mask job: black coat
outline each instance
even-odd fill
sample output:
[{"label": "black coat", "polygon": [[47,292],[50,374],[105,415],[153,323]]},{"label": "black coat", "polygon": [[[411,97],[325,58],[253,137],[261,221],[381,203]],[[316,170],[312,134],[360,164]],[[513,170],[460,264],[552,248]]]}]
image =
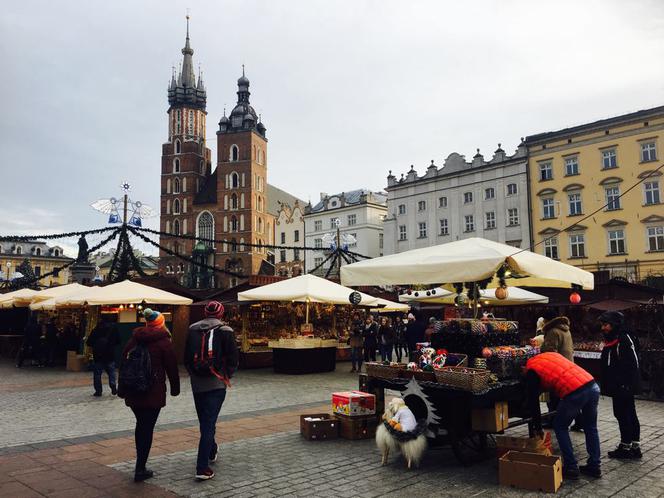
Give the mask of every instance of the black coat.
[{"label": "black coat", "polygon": [[406,331],[405,335],[407,344],[411,350],[415,350],[417,342],[424,342],[424,329],[423,324],[417,321],[409,320],[406,326]]},{"label": "black coat", "polygon": [[627,332],[619,332],[615,338],[607,338],[601,354],[601,393],[608,396],[632,395],[641,393],[641,380],[636,343]]},{"label": "black coat", "polygon": [[395,341],[395,335],[394,330],[391,326],[387,325],[380,325],[378,331],[378,342],[381,344],[392,345]]},{"label": "black coat", "polygon": [[115,352],[116,348],[120,343],[119,335],[115,326],[109,323],[99,323],[90,334],[87,340],[87,345],[92,348],[94,362],[100,362],[107,363],[115,361]]},{"label": "black coat", "polygon": [[369,328],[367,325],[363,325],[362,330],[364,341],[365,346],[374,347],[374,349],[377,345],[378,331],[378,325],[376,322],[372,322]]}]

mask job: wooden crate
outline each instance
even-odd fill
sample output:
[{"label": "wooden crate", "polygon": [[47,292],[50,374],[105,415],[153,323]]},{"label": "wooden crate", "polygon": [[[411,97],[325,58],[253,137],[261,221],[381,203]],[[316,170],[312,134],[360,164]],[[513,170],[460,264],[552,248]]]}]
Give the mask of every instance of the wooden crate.
[{"label": "wooden crate", "polygon": [[369,439],[375,437],[377,425],[377,419],[375,415],[356,417],[349,417],[335,414],[335,418],[340,421],[340,434],[341,438],[352,440]]},{"label": "wooden crate", "polygon": [[[304,414],[300,416],[300,428],[302,436],[308,440],[325,440],[338,438],[340,422],[329,414],[327,413],[318,413],[316,414]],[[323,419],[321,420],[306,420],[311,419]]]}]

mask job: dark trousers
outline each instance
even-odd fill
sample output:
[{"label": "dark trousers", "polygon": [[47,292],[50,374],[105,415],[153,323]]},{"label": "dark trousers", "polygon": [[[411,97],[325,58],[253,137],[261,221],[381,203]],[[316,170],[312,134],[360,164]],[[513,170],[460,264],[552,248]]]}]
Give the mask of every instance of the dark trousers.
[{"label": "dark trousers", "polygon": [[397,343],[394,347],[395,352],[398,363],[399,361],[400,363],[404,354],[408,357],[408,349],[406,345],[407,344],[403,344]]},{"label": "dark trousers", "polygon": [[352,365],[352,369],[361,370],[363,358],[363,347],[351,347],[351,351],[350,356]]},{"label": "dark trousers", "polygon": [[153,440],[153,434],[155,425],[160,412],[161,408],[152,409],[150,408],[132,408],[131,408],[136,418],[135,437],[135,441],[137,457],[135,469],[137,472],[145,470],[147,461]]},{"label": "dark trousers", "polygon": [[376,353],[377,345],[373,343],[364,343],[364,358],[365,362],[371,361],[375,362],[376,360]]},{"label": "dark trousers", "polygon": [[216,426],[218,416],[226,395],[226,389],[215,389],[215,390],[197,393],[193,393],[195,406],[199,422],[200,436],[197,458],[197,473],[201,472],[209,467],[209,459],[217,450],[217,444],[215,440]]},{"label": "dark trousers", "polygon": [[96,393],[102,393],[102,374],[104,371],[107,373],[109,380],[109,385],[112,392],[116,392],[116,390],[115,362],[100,362],[95,361],[93,365],[93,382],[94,388]]},{"label": "dark trousers", "polygon": [[380,352],[382,361],[392,361],[392,356],[393,344],[381,344],[380,347]]},{"label": "dark trousers", "polygon": [[613,397],[613,411],[614,415],[618,421],[621,438],[621,443],[629,445],[633,442],[640,442],[640,423],[636,412],[634,396],[626,394],[621,394]]},{"label": "dark trousers", "polygon": [[[547,406],[550,412],[555,411],[560,401],[560,399],[554,394],[550,392],[550,399],[547,403]],[[583,421],[580,413],[574,420],[574,425],[579,427],[583,427]]]}]

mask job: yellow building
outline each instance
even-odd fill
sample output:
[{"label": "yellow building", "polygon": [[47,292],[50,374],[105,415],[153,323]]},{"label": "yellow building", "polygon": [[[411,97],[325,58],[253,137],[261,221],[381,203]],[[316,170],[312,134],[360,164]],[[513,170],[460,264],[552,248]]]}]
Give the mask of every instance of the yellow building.
[{"label": "yellow building", "polygon": [[[48,246],[45,242],[37,241],[17,241],[0,241],[0,268],[2,272],[0,279],[4,281],[13,279],[18,267],[25,259],[29,261],[36,276],[44,275],[72,261],[73,258],[65,256],[60,246]],[[61,285],[69,283],[70,273],[68,268],[39,280],[38,285],[43,286]]]},{"label": "yellow building", "polygon": [[[664,106],[653,108],[557,131],[529,136],[524,140],[529,152],[529,197],[531,232],[536,252],[591,271],[608,270],[612,277],[623,277],[636,283],[651,275],[664,275],[664,199],[662,188],[664,168],[656,171],[663,163],[664,143]],[[583,218],[599,209],[597,213],[587,219]]]}]

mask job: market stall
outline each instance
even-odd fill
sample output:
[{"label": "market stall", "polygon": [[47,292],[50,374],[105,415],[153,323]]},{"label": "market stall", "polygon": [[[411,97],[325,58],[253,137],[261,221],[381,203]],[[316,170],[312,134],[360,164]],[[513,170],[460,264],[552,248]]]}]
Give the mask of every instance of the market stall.
[{"label": "market stall", "polygon": [[351,317],[351,293],[355,299],[354,305],[368,307],[379,306],[378,299],[313,275],[303,275],[238,293],[238,301],[246,303],[242,324],[242,351],[248,353],[257,347],[268,348],[272,351],[275,372],[295,374],[330,371],[335,370],[337,351],[340,343],[345,345],[344,336]]},{"label": "market stall", "polygon": [[[549,302],[549,298],[545,296],[517,287],[510,287],[507,297],[498,298],[496,295],[497,288],[480,289],[478,303],[484,306],[508,306],[530,304],[545,304]],[[436,288],[414,291],[399,296],[399,301],[405,303],[418,302],[426,304],[443,304],[452,305],[457,304],[457,294],[440,287]]]}]

